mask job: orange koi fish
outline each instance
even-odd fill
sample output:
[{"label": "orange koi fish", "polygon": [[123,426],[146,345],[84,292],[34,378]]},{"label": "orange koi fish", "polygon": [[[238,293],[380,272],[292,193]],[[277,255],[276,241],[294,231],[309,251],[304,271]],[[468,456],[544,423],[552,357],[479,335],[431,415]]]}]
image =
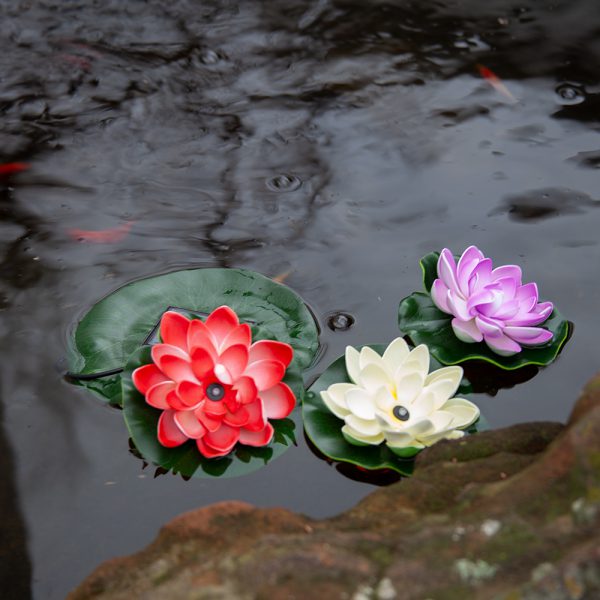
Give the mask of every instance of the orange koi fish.
[{"label": "orange koi fish", "polygon": [[128,221],[117,227],[103,230],[68,229],[68,232],[71,238],[77,241],[82,241],[90,243],[102,244],[115,243],[124,239],[130,232],[133,222]]},{"label": "orange koi fish", "polygon": [[477,68],[481,76],[498,92],[504,96],[512,102],[517,102],[517,100],[504,84],[500,78],[492,71],[488,68],[482,65],[478,64]]}]

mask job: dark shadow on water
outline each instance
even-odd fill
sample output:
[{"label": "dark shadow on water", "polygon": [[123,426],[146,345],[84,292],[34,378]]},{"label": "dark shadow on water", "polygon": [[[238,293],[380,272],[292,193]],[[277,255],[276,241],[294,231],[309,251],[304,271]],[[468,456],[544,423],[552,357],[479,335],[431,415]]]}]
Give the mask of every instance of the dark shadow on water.
[{"label": "dark shadow on water", "polygon": [[2,407],[0,403],[0,473],[2,473],[2,481],[0,485],[0,513],[3,517],[0,521],[0,584],[1,596],[3,600],[26,600],[32,597],[31,586],[31,566],[27,548],[27,534],[24,522],[19,509],[19,500],[14,477],[14,470],[12,452],[4,433],[2,414]]}]

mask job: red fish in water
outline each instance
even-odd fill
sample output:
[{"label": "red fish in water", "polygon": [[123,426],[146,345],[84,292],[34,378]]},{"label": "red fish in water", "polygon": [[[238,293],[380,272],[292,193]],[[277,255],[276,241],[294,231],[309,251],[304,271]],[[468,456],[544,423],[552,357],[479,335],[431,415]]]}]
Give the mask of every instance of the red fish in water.
[{"label": "red fish in water", "polygon": [[482,65],[477,64],[477,68],[480,74],[496,91],[500,93],[513,102],[517,103],[517,100],[504,84],[500,78],[492,71],[488,68]]},{"label": "red fish in water", "polygon": [[70,237],[78,241],[82,241],[90,243],[104,244],[115,243],[124,239],[129,233],[133,224],[131,221],[128,221],[117,227],[103,230],[86,230],[73,228],[68,231]]},{"label": "red fish in water", "polygon": [[30,166],[28,163],[18,162],[14,162],[12,163],[0,164],[0,178],[8,177],[14,174],[19,173],[26,170],[30,168]]}]

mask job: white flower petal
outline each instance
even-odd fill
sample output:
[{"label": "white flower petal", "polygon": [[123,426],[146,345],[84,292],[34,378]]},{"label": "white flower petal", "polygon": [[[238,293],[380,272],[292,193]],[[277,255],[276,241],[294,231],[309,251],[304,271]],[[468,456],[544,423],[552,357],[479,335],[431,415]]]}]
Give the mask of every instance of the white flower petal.
[{"label": "white flower petal", "polygon": [[354,348],[347,345],[345,353],[345,359],[346,369],[350,380],[357,384],[359,383],[359,375],[360,371],[359,364],[359,352]]},{"label": "white flower petal", "polygon": [[425,379],[425,385],[427,386],[431,384],[435,381],[439,379],[456,379],[458,387],[463,376],[463,371],[462,367],[458,366],[450,366],[448,367],[444,367],[431,372]]},{"label": "white flower petal", "polygon": [[359,380],[361,387],[371,394],[375,394],[382,386],[393,390],[393,382],[386,370],[376,364],[370,363],[365,368],[360,370]]},{"label": "white flower petal", "polygon": [[411,434],[404,432],[384,432],[386,443],[389,446],[393,448],[402,448],[411,447],[419,444]]},{"label": "white flower petal", "polygon": [[451,430],[453,429],[435,433],[431,435],[419,437],[419,441],[425,446],[430,446],[439,441],[443,439],[450,439],[448,440],[458,439],[464,436],[464,432],[459,430]]},{"label": "white flower petal", "polygon": [[458,382],[454,379],[438,379],[438,380],[429,385],[424,388],[424,392],[426,391],[431,393],[433,397],[434,410],[440,410],[449,398],[453,396],[458,387],[459,381]]},{"label": "white flower petal", "polygon": [[433,413],[430,417],[433,427],[436,432],[444,431],[448,429],[453,428],[452,426],[454,415],[448,411],[444,411],[440,410]]},{"label": "white flower petal", "polygon": [[369,347],[367,345],[361,349],[359,356],[359,367],[361,371],[368,366],[372,364],[376,365],[382,369],[390,378],[393,371],[389,371],[382,357],[376,351]]},{"label": "white flower petal", "polygon": [[399,420],[394,417],[391,411],[387,411],[376,409],[375,414],[376,414],[376,418],[383,429],[393,431],[397,429]]},{"label": "white flower petal", "polygon": [[[345,437],[350,438],[359,442],[362,442],[362,444],[377,445],[384,441],[384,437],[383,433],[374,436],[370,436],[364,435],[354,429],[347,424],[342,427],[342,432]],[[348,439],[349,442],[352,443],[352,441]]]},{"label": "white flower petal", "polygon": [[409,361],[418,361],[421,367],[421,370],[424,371],[425,375],[429,372],[430,362],[430,357],[429,350],[427,346],[422,344],[413,349],[410,353],[406,360]]},{"label": "white flower petal", "polygon": [[338,418],[343,419],[351,412],[344,406],[340,406],[332,397],[328,391],[322,391],[320,394],[323,401],[329,410]]},{"label": "white flower petal", "polygon": [[400,337],[398,337],[389,344],[383,355],[383,360],[386,365],[389,372],[391,373],[395,373],[397,369],[406,359],[409,355],[410,351],[408,345],[404,339]]},{"label": "white flower petal", "polygon": [[364,390],[359,388],[354,388],[346,392],[345,397],[345,403],[351,413],[362,419],[371,420],[375,420],[375,413],[374,398]]},{"label": "white flower petal", "polygon": [[408,408],[408,407],[417,397],[423,389],[424,377],[421,373],[413,373],[406,375],[396,381],[396,397],[399,405],[403,405]]},{"label": "white flower petal", "polygon": [[381,387],[376,393],[374,397],[374,402],[376,409],[380,409],[382,411],[391,411],[393,407],[397,404],[397,402],[390,390],[386,387]]},{"label": "white flower petal", "polygon": [[452,422],[452,427],[459,429],[467,427],[476,421],[480,417],[480,412],[477,406],[465,400],[469,405],[459,404],[452,404],[446,403],[443,407],[444,411],[452,414],[454,418]]},{"label": "white flower petal", "polygon": [[420,418],[429,417],[435,410],[435,398],[434,393],[430,390],[422,390],[420,394],[414,399],[411,405],[407,407],[409,411],[411,418]]},{"label": "white flower petal", "polygon": [[373,419],[373,420],[362,419],[352,414],[345,417],[345,422],[353,431],[357,432],[363,436],[373,437],[382,433],[381,427],[377,421]]}]

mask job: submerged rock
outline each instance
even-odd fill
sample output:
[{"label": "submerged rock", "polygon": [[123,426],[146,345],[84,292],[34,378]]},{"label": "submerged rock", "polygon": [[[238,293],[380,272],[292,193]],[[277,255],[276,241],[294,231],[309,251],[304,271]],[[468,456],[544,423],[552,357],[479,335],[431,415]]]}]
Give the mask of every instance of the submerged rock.
[{"label": "submerged rock", "polygon": [[70,600],[93,598],[127,599],[141,597],[151,599],[291,599],[318,598],[358,600],[408,600],[469,598],[507,600],[591,600],[600,597],[600,375],[587,385],[566,427],[555,423],[529,423],[438,444],[419,455],[414,477],[371,494],[350,511],[330,520],[315,521],[282,509],[258,509],[240,502],[224,502],[187,513],[166,524],[152,544],[138,554],[105,562],[69,596]]}]

